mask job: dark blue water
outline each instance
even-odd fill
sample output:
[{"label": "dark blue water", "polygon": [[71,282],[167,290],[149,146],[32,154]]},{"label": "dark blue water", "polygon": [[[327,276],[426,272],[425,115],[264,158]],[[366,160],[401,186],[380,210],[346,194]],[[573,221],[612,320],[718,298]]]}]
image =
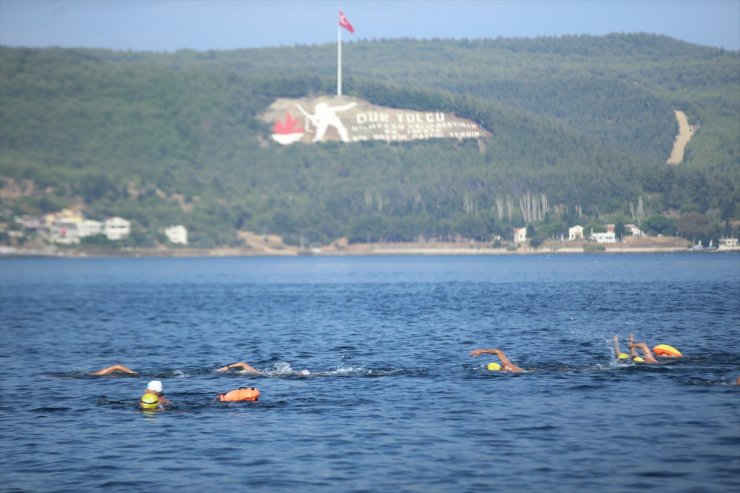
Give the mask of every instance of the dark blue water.
[{"label": "dark blue water", "polygon": [[[613,255],[457,257],[177,259],[2,259],[0,265],[2,324],[0,330],[0,491],[258,491],[271,492],[428,491],[439,492],[496,491],[541,492],[605,491],[740,492],[740,386],[731,385],[740,370],[740,255]],[[611,336],[632,334],[651,345],[668,342],[681,350],[686,358],[658,366],[616,366],[611,351]],[[492,374],[483,370],[490,357],[471,358],[468,352],[477,347],[501,347],[527,374]],[[161,413],[143,414],[135,406],[148,380],[161,379],[174,408]],[[245,385],[258,387],[263,395],[257,404],[217,403],[215,394]],[[89,377],[87,372],[120,362],[141,372],[137,377]],[[215,373],[217,367],[244,359],[268,376]],[[292,375],[303,368],[311,372],[307,378]]]}]

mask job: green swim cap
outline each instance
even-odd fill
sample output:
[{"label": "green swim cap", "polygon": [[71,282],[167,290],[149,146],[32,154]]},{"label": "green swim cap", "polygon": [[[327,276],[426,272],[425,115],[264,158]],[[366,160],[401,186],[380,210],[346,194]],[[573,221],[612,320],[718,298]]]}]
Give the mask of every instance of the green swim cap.
[{"label": "green swim cap", "polygon": [[621,353],[618,355],[618,359],[620,360],[624,360],[629,359],[629,355],[626,353]]},{"label": "green swim cap", "polygon": [[639,356],[637,356],[633,358],[633,361],[636,363],[643,363],[645,362],[643,358]]},{"label": "green swim cap", "polygon": [[490,371],[500,371],[501,369],[501,365],[498,363],[492,362],[487,365],[487,369]]},{"label": "green swim cap", "polygon": [[159,402],[158,396],[154,394],[148,393],[142,396],[140,400],[141,408],[144,409],[157,409]]}]

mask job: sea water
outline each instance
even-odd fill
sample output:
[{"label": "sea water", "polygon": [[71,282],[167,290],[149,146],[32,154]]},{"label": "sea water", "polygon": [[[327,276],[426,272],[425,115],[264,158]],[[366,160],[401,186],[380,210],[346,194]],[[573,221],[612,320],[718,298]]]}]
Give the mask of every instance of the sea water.
[{"label": "sea water", "polygon": [[[599,491],[740,492],[740,386],[731,385],[740,373],[740,258],[737,254],[548,255],[544,256],[128,259],[0,259],[0,388],[0,491],[173,491],[356,492],[399,491],[465,492],[486,491],[547,492]],[[624,350],[629,333],[652,346],[664,342],[679,348],[686,357],[657,366],[617,365],[612,354],[612,337],[619,334]],[[148,414],[137,409],[137,400],[150,380],[160,379],[173,406],[167,411]],[[526,374],[489,373],[484,367],[495,357],[468,355],[473,348],[501,348]],[[243,386],[256,386],[262,394],[258,403],[219,403],[216,394]],[[88,372],[116,363],[138,370],[138,376],[89,377]],[[215,372],[216,367],[243,360],[266,373],[262,376]]]}]

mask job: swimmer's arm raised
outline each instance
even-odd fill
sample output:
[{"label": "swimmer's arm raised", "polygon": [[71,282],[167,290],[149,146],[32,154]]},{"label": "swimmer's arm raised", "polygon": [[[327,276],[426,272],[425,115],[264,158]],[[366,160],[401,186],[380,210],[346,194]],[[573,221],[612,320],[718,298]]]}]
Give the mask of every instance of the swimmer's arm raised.
[{"label": "swimmer's arm raised", "polygon": [[490,349],[475,349],[470,351],[470,355],[474,357],[476,357],[482,354],[495,354],[494,350]]},{"label": "swimmer's arm raised", "polygon": [[615,357],[618,357],[621,352],[620,350],[619,343],[619,337],[615,335],[613,338],[614,344],[614,353]]},{"label": "swimmer's arm raised", "polygon": [[657,359],[655,358],[651,349],[644,343],[640,342],[636,343],[630,342],[629,347],[631,351],[631,356],[636,349],[640,349],[643,353],[645,362],[653,364],[658,363]]},{"label": "swimmer's arm raised", "polygon": [[482,354],[492,354],[498,356],[502,363],[511,363],[503,352],[503,351],[497,348],[492,349],[475,349],[470,352],[470,355],[476,357]]},{"label": "swimmer's arm raised", "polygon": [[513,363],[512,363],[502,350],[497,348],[491,349],[475,349],[470,352],[470,355],[476,357],[482,354],[492,354],[497,356],[501,362],[502,367],[507,371],[518,373],[525,371]]},{"label": "swimmer's arm raised", "polygon": [[634,357],[638,356],[636,349],[636,347],[634,344],[634,338],[633,334],[630,334],[628,338],[628,347],[630,351],[630,358],[634,358]]}]

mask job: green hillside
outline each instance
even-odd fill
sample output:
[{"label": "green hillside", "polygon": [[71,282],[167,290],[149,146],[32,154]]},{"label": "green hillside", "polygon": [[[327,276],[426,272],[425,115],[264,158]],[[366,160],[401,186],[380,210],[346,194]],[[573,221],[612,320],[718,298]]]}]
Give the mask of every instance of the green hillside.
[{"label": "green hillside", "polygon": [[[437,140],[398,144],[375,143],[280,146],[269,139],[271,129],[256,118],[277,98],[329,94],[335,91],[336,45],[164,54],[97,50],[0,48],[0,174],[4,193],[0,221],[81,204],[90,218],[120,215],[133,221],[133,243],[153,245],[162,226],[184,223],[195,246],[237,245],[236,230],[278,234],[294,244],[301,238],[319,245],[343,236],[353,241],[401,241],[423,237],[491,239],[494,235],[510,236],[511,227],[530,223],[542,238],[560,233],[575,223],[631,222],[640,197],[644,203],[644,224],[655,233],[713,236],[730,233],[732,221],[740,217],[740,54],[648,35],[449,41],[384,40],[344,45],[344,93],[384,106],[454,113],[478,122],[494,134],[482,142]],[[698,129],[680,166],[666,166],[678,127],[673,110],[683,110]],[[528,218],[519,205],[534,198],[548,211]],[[12,187],[24,190],[22,197],[7,192]]]}]

